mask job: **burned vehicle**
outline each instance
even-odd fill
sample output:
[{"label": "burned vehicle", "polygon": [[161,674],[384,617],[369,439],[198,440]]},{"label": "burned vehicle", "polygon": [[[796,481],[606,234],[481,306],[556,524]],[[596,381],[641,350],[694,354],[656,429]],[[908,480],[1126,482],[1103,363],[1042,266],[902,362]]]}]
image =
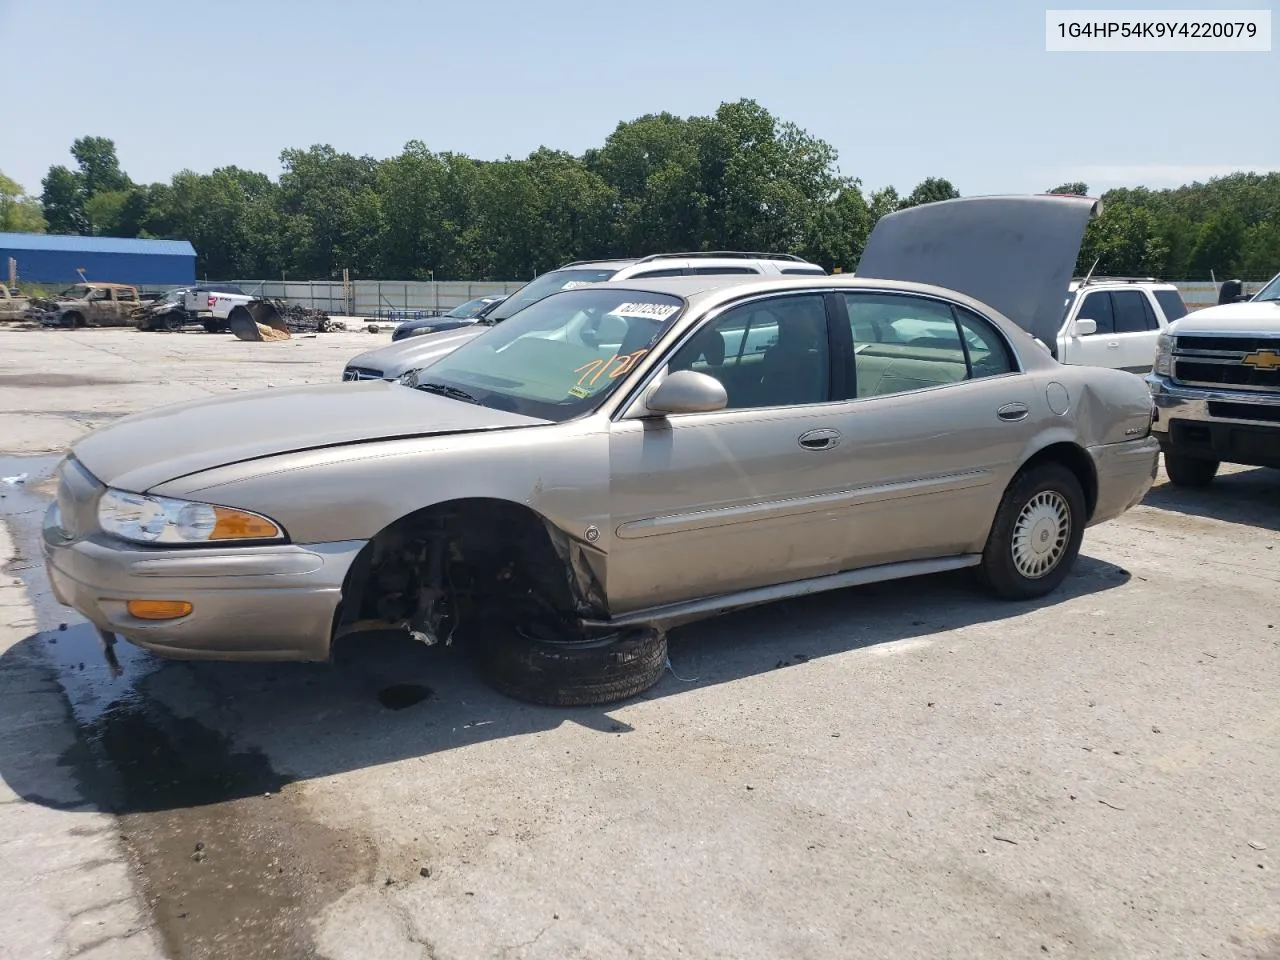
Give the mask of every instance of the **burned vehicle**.
[{"label": "burned vehicle", "polygon": [[44,326],[72,328],[127,326],[135,325],[135,314],[143,307],[136,287],[121,284],[92,282],[74,285],[53,298],[32,298],[31,303],[31,317]]},{"label": "burned vehicle", "polygon": [[110,645],[119,636],[166,657],[319,661],[366,630],[395,628],[429,644],[459,642],[499,691],[546,704],[604,703],[644,691],[663,674],[667,628],[728,610],[859,584],[972,567],[995,595],[1016,600],[1048,595],[1070,574],[1085,527],[1115,518],[1140,501],[1155,479],[1151,397],[1141,379],[1114,369],[1060,365],[1034,337],[1060,325],[1063,299],[1093,202],[1080,198],[1009,197],[954,200],[912,208],[881,219],[868,243],[863,276],[693,277],[594,284],[550,295],[426,368],[415,388],[384,381],[324,384],[199,400],[127,417],[78,440],[58,470],[58,495],[43,523],[45,560],[55,595],[90,619]]}]

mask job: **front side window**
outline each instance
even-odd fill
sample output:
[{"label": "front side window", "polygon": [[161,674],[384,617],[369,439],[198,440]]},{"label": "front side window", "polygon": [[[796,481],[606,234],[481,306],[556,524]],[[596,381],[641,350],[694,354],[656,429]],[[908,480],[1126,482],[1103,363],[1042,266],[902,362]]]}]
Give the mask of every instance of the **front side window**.
[{"label": "front side window", "polygon": [[1112,295],[1104,291],[1097,291],[1087,295],[1077,315],[1077,319],[1090,319],[1095,321],[1097,327],[1096,335],[1115,333],[1115,323],[1112,302]]},{"label": "front side window", "polygon": [[770,298],[732,307],[702,328],[673,354],[667,365],[670,371],[692,370],[713,376],[724,385],[728,398],[728,409],[799,405],[825,402],[830,399],[830,351],[824,297],[808,294]]},{"label": "front side window", "polygon": [[612,284],[607,287],[573,290],[546,297],[423,370],[417,389],[528,416],[560,422],[590,411],[618,387],[680,314],[685,302],[672,295],[630,290]]},{"label": "front side window", "polygon": [[487,314],[485,319],[491,322],[502,321],[528,306],[554,293],[586,285],[610,280],[620,268],[616,266],[597,268],[566,268],[543,274],[522,287]]},{"label": "front side window", "polygon": [[844,294],[854,343],[857,396],[862,399],[958,383],[964,380],[1008,374],[1016,369],[1005,340],[989,323],[971,311],[940,301],[908,295],[854,292]]},{"label": "front side window", "polygon": [[88,299],[91,301],[103,301],[111,299],[110,291],[106,289],[94,289],[90,294]]}]

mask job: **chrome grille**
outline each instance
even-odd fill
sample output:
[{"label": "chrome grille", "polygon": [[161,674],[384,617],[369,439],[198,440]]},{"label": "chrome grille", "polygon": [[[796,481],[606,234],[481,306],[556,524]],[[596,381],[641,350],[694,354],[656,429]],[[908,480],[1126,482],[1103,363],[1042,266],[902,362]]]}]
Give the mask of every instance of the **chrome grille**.
[{"label": "chrome grille", "polygon": [[1225,334],[1176,336],[1173,348],[1173,380],[1191,386],[1280,393],[1280,366],[1246,365],[1245,359],[1259,352],[1280,351],[1280,336],[1267,337],[1254,334]]}]

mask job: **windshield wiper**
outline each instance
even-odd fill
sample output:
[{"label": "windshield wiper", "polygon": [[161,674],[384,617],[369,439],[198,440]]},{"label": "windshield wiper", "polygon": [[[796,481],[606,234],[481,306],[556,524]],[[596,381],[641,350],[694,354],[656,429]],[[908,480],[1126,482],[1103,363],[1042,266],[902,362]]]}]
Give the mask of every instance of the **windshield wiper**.
[{"label": "windshield wiper", "polygon": [[478,405],[479,400],[467,392],[452,386],[428,382],[419,384],[416,389],[427,392]]}]

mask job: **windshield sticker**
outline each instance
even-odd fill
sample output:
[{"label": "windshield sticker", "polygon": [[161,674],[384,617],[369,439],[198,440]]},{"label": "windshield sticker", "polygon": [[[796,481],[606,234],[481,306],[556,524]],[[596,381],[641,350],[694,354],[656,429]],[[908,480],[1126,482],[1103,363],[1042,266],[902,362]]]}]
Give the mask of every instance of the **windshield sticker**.
[{"label": "windshield sticker", "polygon": [[581,375],[577,383],[578,387],[594,385],[616,360],[618,362],[616,367],[608,373],[608,379],[615,379],[630,371],[641,358],[650,351],[646,348],[627,355],[614,355],[604,360],[596,359],[574,370]]},{"label": "windshield sticker", "polygon": [[578,398],[585,398],[590,396],[590,392],[587,388],[580,386],[574,386],[568,391],[571,396]]},{"label": "windshield sticker", "polygon": [[559,289],[566,290],[574,289],[592,284],[592,281],[579,281],[576,280],[567,282]]},{"label": "windshield sticker", "polygon": [[609,311],[608,315],[623,317],[630,317],[651,319],[662,321],[669,317],[680,309],[679,305],[674,305],[659,303],[639,303],[627,302]]}]

